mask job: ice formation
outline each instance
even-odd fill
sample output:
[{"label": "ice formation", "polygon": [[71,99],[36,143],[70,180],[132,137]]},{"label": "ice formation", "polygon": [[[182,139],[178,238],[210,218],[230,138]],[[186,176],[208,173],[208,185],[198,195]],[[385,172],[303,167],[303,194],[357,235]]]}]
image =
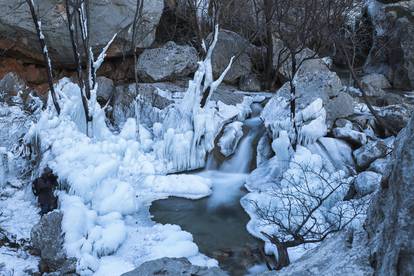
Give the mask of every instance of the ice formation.
[{"label": "ice formation", "polygon": [[[35,140],[40,141],[40,150],[43,154],[40,169],[48,164],[58,176],[63,190],[59,192],[60,207],[63,212],[62,229],[65,235],[64,247],[69,257],[77,257],[77,271],[82,274],[109,275],[122,274],[146,261],[162,257],[186,257],[194,264],[206,266],[216,266],[217,262],[199,253],[197,245],[192,241],[192,235],[181,230],[179,226],[154,224],[149,217],[148,209],[152,201],[170,196],[177,196],[195,199],[210,195],[212,183],[203,176],[181,174],[177,175],[167,175],[167,173],[188,170],[204,166],[206,155],[214,146],[214,141],[224,124],[238,117],[243,118],[251,111],[249,107],[253,100],[247,97],[243,103],[237,106],[230,106],[223,103],[210,101],[211,95],[220,83],[232,63],[217,81],[212,80],[211,55],[217,35],[204,61],[199,63],[199,67],[183,98],[163,110],[146,110],[150,112],[159,112],[158,120],[147,123],[141,123],[139,113],[136,118],[128,118],[119,134],[112,133],[106,125],[104,112],[93,98],[89,102],[93,123],[91,127],[93,137],[88,137],[85,132],[86,128],[79,86],[66,79],[60,80],[56,86],[62,113],[58,116],[50,105],[41,115],[38,123],[31,128],[26,137],[27,143]],[[200,103],[207,90],[209,94],[203,107]]]}]

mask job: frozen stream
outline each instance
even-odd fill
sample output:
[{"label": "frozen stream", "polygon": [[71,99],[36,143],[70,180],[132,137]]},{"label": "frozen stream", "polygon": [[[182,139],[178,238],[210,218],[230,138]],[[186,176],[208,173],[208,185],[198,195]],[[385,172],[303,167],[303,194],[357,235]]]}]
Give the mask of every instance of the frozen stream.
[{"label": "frozen stream", "polygon": [[226,160],[220,165],[218,170],[206,170],[198,174],[211,180],[213,184],[213,192],[210,197],[199,200],[191,200],[173,197],[153,202],[150,211],[155,221],[164,224],[178,224],[185,230],[191,233],[201,252],[218,260],[222,268],[234,275],[243,275],[249,267],[260,262],[260,254],[259,249],[261,242],[249,234],[246,229],[249,217],[242,208],[239,201],[242,196],[246,194],[244,187],[246,177],[250,170],[250,166],[254,153],[254,142],[258,136],[260,123],[256,117],[245,122],[245,126],[250,130],[240,142],[236,152],[230,159]]}]

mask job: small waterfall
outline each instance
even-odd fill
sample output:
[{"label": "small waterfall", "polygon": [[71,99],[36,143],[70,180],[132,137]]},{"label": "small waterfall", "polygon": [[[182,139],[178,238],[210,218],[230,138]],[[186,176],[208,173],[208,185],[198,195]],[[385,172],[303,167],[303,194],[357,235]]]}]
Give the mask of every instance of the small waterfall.
[{"label": "small waterfall", "polygon": [[250,173],[250,167],[254,152],[253,143],[255,139],[259,133],[260,127],[263,123],[259,117],[255,117],[245,121],[244,124],[249,130],[248,134],[241,140],[235,153],[230,159],[225,161],[220,167],[220,171],[224,172],[233,173]]}]

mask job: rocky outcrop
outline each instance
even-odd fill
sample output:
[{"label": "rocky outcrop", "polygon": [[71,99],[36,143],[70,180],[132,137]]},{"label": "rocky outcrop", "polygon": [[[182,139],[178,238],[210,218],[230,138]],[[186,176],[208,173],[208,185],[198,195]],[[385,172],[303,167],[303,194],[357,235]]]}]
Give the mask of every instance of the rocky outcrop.
[{"label": "rocky outcrop", "polygon": [[155,260],[146,262],[134,270],[126,273],[122,274],[122,276],[154,276],[158,275],[173,276],[181,275],[182,276],[228,276],[228,274],[222,270],[216,267],[211,268],[203,267],[196,266],[191,264],[187,259],[183,258],[163,258]]},{"label": "rocky outcrop", "polygon": [[[124,0],[114,1],[109,1],[92,0],[90,10],[90,23],[91,45],[98,51],[105,46],[115,33],[118,33],[118,37],[108,53],[108,57],[121,56],[125,47],[121,47],[126,43],[130,43],[131,35],[128,31],[132,22],[133,22],[136,2]],[[39,44],[27,4],[23,2],[15,0],[0,0],[0,31],[1,35],[0,40],[0,49],[6,49],[11,52],[33,59],[37,61],[42,61]],[[71,44],[67,26],[66,11],[63,1],[45,0],[35,2],[39,5],[38,16],[42,21],[42,27],[52,58],[55,63],[64,65],[73,63],[73,56],[71,48]],[[139,25],[137,41],[141,42],[137,46],[143,48],[150,46],[154,42],[156,28],[162,13],[164,5],[164,0],[145,0],[143,10],[143,19]]]},{"label": "rocky outcrop", "polygon": [[60,211],[53,211],[43,216],[39,222],[32,228],[31,235],[31,239],[33,247],[40,252],[41,262],[41,270],[44,272],[49,272],[58,271],[62,274],[75,272],[76,268],[76,260],[71,258],[67,259],[63,246],[64,239],[63,236],[61,226],[63,215]]},{"label": "rocky outcrop", "polygon": [[[249,42],[244,38],[238,34],[234,32],[226,30],[220,30],[217,43],[213,53],[212,60],[213,73],[215,78],[218,78],[228,65],[232,56],[237,57],[231,68],[223,80],[228,83],[236,83],[239,78],[243,76],[251,73],[252,67],[252,62],[250,57],[248,54],[249,47],[251,46]],[[207,39],[209,42],[212,38],[211,34]]]},{"label": "rocky outcrop", "polygon": [[373,40],[373,46],[371,50],[365,67],[365,71],[371,73],[379,73],[385,75],[391,82],[393,87],[401,89],[412,89],[414,85],[414,17],[413,13],[414,9],[414,1],[388,0],[376,0],[370,2],[368,10],[375,29]]},{"label": "rocky outcrop", "polygon": [[403,275],[414,275],[414,183],[414,116],[410,121],[408,126],[399,135],[396,141],[395,146],[391,160],[391,166],[389,174],[383,181],[381,189],[371,205],[368,215],[366,226],[369,237],[371,250],[371,264],[374,268],[377,275],[388,275],[392,276]]},{"label": "rocky outcrop", "polygon": [[180,78],[186,77],[197,70],[198,55],[196,49],[190,46],[180,46],[171,41],[160,48],[150,49],[145,50],[139,57],[137,63],[137,69],[139,77],[143,80],[148,82],[173,81]]}]

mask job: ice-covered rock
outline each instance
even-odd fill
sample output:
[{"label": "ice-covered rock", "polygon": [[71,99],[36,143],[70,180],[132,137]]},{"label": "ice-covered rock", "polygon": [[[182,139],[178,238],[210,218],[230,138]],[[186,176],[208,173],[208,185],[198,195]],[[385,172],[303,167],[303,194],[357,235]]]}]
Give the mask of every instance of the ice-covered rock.
[{"label": "ice-covered rock", "polygon": [[342,170],[348,172],[352,172],[355,168],[355,164],[352,155],[352,149],[349,144],[345,142],[338,139],[327,137],[322,137],[317,140],[316,143],[305,146],[313,153],[322,156],[326,162],[326,169],[331,171]]},{"label": "ice-covered rock", "polygon": [[357,175],[353,182],[353,185],[355,189],[357,197],[361,197],[365,196],[374,192],[379,188],[382,176],[381,174],[374,172],[370,171],[366,171]]},{"label": "ice-covered rock", "polygon": [[365,133],[354,130],[351,122],[347,122],[344,127],[337,127],[333,129],[333,133],[334,137],[347,141],[355,145],[361,146],[367,143],[367,137]]},{"label": "ice-covered rock", "polygon": [[[64,241],[62,229],[62,222],[63,214],[59,211],[52,211],[42,217],[38,224],[33,227],[31,234],[31,239],[33,247],[40,252],[41,260],[44,266],[46,266],[49,270],[54,271],[58,270],[62,272],[62,274],[75,272],[76,268],[76,260],[67,258],[63,245]],[[64,269],[64,271],[60,270]]]},{"label": "ice-covered rock", "polygon": [[180,46],[171,41],[160,48],[150,49],[146,49],[139,57],[137,63],[137,69],[139,77],[146,82],[150,82],[173,81],[173,80],[185,77],[196,71],[197,67],[198,55],[196,49],[190,46]]},{"label": "ice-covered rock", "polygon": [[372,141],[366,144],[360,148],[354,151],[353,154],[354,157],[359,168],[366,168],[374,161],[379,158],[382,158],[386,156],[389,150],[389,148],[386,143],[382,140],[378,140],[376,141]]},{"label": "ice-covered rock", "polygon": [[129,272],[122,274],[122,276],[155,276],[161,274],[167,276],[174,276],[178,275],[185,276],[228,276],[228,274],[222,270],[218,268],[211,268],[196,266],[191,264],[187,259],[183,258],[164,258],[146,262],[141,265],[137,268]]},{"label": "ice-covered rock", "polygon": [[243,132],[242,128],[243,124],[242,122],[237,121],[232,123],[231,123],[224,128],[224,130],[223,134],[220,138],[218,144],[219,148],[220,146],[220,151],[223,155],[227,157],[233,154],[235,151],[240,140],[243,136]]}]

